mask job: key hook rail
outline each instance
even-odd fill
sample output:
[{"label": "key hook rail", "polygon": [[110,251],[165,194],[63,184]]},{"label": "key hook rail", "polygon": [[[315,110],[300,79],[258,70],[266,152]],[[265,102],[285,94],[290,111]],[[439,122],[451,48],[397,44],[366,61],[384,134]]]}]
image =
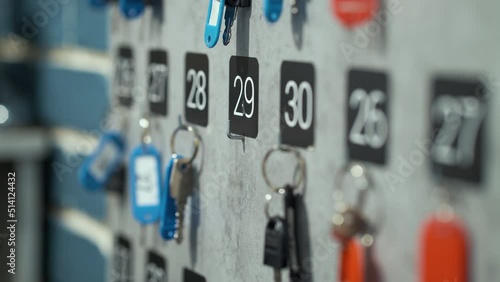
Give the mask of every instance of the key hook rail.
[{"label": "key hook rail", "polygon": [[172,154],[177,155],[176,151],[175,150],[175,141],[177,133],[181,131],[186,131],[190,132],[193,136],[193,152],[191,157],[187,163],[190,164],[193,162],[196,157],[199,150],[200,142],[200,138],[196,130],[196,129],[191,126],[186,125],[182,120],[182,117],[179,117],[179,125],[174,131],[171,137],[170,144]]}]

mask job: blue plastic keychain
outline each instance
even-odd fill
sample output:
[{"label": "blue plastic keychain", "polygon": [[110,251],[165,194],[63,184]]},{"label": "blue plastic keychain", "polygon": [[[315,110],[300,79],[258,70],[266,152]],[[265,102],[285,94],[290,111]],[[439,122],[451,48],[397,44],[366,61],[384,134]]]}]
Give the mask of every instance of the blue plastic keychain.
[{"label": "blue plastic keychain", "polygon": [[182,159],[183,157],[179,155],[174,154],[167,165],[164,184],[164,188],[162,194],[161,214],[160,223],[159,229],[161,237],[166,240],[170,240],[174,239],[177,229],[177,207],[176,200],[172,196],[170,189],[172,185],[170,185],[173,167],[176,159]]},{"label": "blue plastic keychain", "polygon": [[158,150],[151,143],[151,138],[149,134],[149,121],[145,119],[141,119],[141,125],[144,129],[142,143],[132,151],[129,160],[129,173],[130,195],[132,210],[134,218],[141,224],[148,224],[153,223],[159,220],[160,213],[161,185],[161,156]]},{"label": "blue plastic keychain", "polygon": [[208,0],[209,2],[207,19],[206,20],[205,31],[204,33],[205,43],[208,48],[212,48],[216,46],[220,35],[221,25],[224,12],[225,0]]},{"label": "blue plastic keychain", "polygon": [[281,14],[283,6],[283,0],[264,0],[263,5],[263,11],[265,16],[268,21],[273,23],[277,21],[279,18]]},{"label": "blue plastic keychain", "polygon": [[106,184],[114,172],[118,169],[124,153],[125,147],[125,143],[121,134],[117,132],[108,132],[103,134],[102,138],[101,138],[96,150],[87,157],[78,171],[78,178],[81,185],[90,190],[95,190],[102,189]]},{"label": "blue plastic keychain", "polygon": [[145,8],[145,5],[144,0],[119,0],[119,8],[123,14],[127,19],[133,19],[139,17],[143,12]]}]

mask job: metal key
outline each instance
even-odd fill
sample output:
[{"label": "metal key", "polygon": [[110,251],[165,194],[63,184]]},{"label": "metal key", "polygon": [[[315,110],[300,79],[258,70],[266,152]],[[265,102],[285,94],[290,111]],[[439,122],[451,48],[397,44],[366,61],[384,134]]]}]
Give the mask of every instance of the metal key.
[{"label": "metal key", "polygon": [[226,47],[230,42],[232,30],[232,27],[236,19],[238,10],[238,6],[232,7],[233,6],[226,5],[225,15],[224,16],[225,24],[225,28],[223,34],[223,43]]},{"label": "metal key", "polygon": [[294,188],[288,185],[285,189],[285,218],[287,223],[288,235],[289,260],[290,276],[290,281],[293,282],[301,281],[301,267],[300,262],[301,262],[297,239],[297,220],[296,197],[294,194]]},{"label": "metal key", "polygon": [[171,189],[172,197],[176,199],[177,209],[176,218],[177,216],[177,231],[175,237],[177,243],[181,243],[183,238],[183,230],[184,212],[188,197],[192,195],[194,184],[194,172],[192,164],[183,159],[176,159],[174,165],[171,178]]},{"label": "metal key", "polygon": [[287,225],[285,219],[278,216],[276,216],[269,219],[266,228],[265,236],[264,259],[264,265],[271,266],[274,270],[274,282],[281,282],[281,270],[287,267],[288,263],[288,238]]}]

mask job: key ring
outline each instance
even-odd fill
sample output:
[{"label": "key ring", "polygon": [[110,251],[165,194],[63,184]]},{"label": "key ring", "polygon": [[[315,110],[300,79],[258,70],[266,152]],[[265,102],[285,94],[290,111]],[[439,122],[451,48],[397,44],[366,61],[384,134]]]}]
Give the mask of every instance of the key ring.
[{"label": "key ring", "polygon": [[190,164],[192,163],[197,155],[200,143],[200,139],[198,134],[196,130],[193,127],[182,124],[176,128],[171,137],[170,143],[172,154],[178,155],[175,151],[175,138],[178,132],[182,131],[186,131],[190,132],[193,136],[194,139],[193,144],[194,148],[193,153],[191,157],[187,163]]},{"label": "key ring", "polygon": [[371,176],[363,165],[359,163],[348,163],[338,170],[335,176],[334,199],[338,201],[343,200],[344,181],[346,176],[349,175],[355,179],[360,193],[361,193],[361,201],[357,204],[360,206],[364,206],[364,196],[367,190],[373,187],[373,182]]},{"label": "key ring", "polygon": [[[355,163],[349,163],[340,168],[335,175],[334,199],[336,202],[336,208],[337,212],[341,212],[349,206],[344,199],[344,183],[345,177],[349,175],[356,180],[356,185],[359,191],[358,203],[355,205],[359,208],[363,208],[365,204],[366,193],[371,189],[374,189],[374,185],[372,177],[366,167],[359,163],[353,162]],[[375,211],[376,223],[370,225],[381,227],[385,221],[385,214],[383,210],[383,203],[379,202]],[[375,233],[374,229],[369,233]]]},{"label": "key ring", "polygon": [[270,157],[273,153],[278,151],[290,153],[293,153],[296,157],[298,161],[300,169],[300,173],[299,177],[296,182],[292,185],[293,189],[297,189],[303,182],[305,177],[306,171],[306,166],[305,161],[303,157],[298,150],[285,145],[275,145],[267,152],[263,160],[262,167],[262,172],[266,183],[275,193],[284,194],[279,191],[283,189],[288,185],[280,186],[274,186],[268,176],[266,169],[267,162]]}]

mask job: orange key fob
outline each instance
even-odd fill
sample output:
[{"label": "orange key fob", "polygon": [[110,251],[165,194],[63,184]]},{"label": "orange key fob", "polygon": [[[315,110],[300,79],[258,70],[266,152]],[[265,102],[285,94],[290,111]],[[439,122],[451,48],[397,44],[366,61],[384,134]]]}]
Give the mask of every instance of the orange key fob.
[{"label": "orange key fob", "polygon": [[349,28],[352,28],[368,21],[372,20],[378,11],[379,7],[379,0],[332,0],[331,8],[334,15],[343,25]]},{"label": "orange key fob", "polygon": [[340,273],[339,282],[365,282],[365,252],[364,248],[359,241],[354,238],[344,242],[342,247],[340,265]]},{"label": "orange key fob", "polygon": [[464,282],[468,281],[468,263],[467,259],[468,251],[468,238],[466,229],[464,225],[455,215],[447,219],[441,219],[434,215],[424,223],[420,241],[421,246],[420,263],[420,282],[441,282],[445,281],[454,282]]}]

